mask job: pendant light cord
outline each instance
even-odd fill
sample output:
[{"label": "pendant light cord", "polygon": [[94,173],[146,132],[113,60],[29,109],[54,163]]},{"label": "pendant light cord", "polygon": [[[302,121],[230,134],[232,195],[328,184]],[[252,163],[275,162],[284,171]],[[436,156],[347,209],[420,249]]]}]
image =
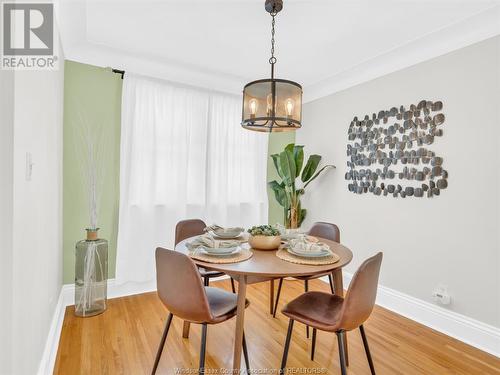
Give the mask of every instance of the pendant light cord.
[{"label": "pendant light cord", "polygon": [[271,56],[269,60],[269,62],[271,65],[271,77],[273,80],[274,76],[274,66],[277,60],[275,56],[274,57],[275,47],[275,17],[277,13],[275,12],[271,12],[273,13],[270,13],[272,17],[271,38]]}]

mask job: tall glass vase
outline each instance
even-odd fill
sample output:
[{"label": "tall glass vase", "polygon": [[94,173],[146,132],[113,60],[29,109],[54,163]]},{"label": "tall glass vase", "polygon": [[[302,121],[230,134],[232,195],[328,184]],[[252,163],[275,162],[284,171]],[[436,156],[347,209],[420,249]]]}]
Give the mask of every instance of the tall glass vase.
[{"label": "tall glass vase", "polygon": [[87,238],[78,242],[76,246],[75,279],[75,316],[87,317],[99,314],[106,310],[107,292],[108,262],[108,241],[98,238],[98,228],[96,229],[87,229]]}]

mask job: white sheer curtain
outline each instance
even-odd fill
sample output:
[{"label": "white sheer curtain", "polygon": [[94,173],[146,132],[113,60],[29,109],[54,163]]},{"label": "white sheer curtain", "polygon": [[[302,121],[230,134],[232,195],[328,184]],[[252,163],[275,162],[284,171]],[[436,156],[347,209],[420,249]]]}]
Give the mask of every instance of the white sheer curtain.
[{"label": "white sheer curtain", "polygon": [[162,81],[127,74],[123,82],[120,169],[120,202],[116,273],[117,282],[121,283],[129,281],[142,282],[151,280],[155,278],[154,251],[158,245],[173,249],[175,224],[180,220],[188,218],[201,218],[208,223],[248,226],[267,222],[268,203],[266,185],[267,151],[268,134],[242,130],[239,125],[241,113],[241,99],[234,96],[181,87]]}]

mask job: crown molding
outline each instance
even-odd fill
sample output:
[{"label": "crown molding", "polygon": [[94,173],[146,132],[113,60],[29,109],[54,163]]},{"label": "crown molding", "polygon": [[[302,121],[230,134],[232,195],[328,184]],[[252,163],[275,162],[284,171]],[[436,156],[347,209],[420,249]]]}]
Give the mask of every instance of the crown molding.
[{"label": "crown molding", "polygon": [[[312,101],[411,66],[482,41],[500,34],[500,5],[495,5],[468,18],[446,26],[381,54],[361,62],[357,65],[344,70],[316,83],[304,85],[304,103]],[[81,38],[81,32],[79,37],[74,38],[66,43],[65,50],[66,59],[88,64],[99,66],[116,68],[142,75],[158,78],[191,86],[240,95],[243,86],[248,80],[242,77],[237,77],[218,72],[200,70],[177,62],[149,59],[124,51],[92,43]]]},{"label": "crown molding", "polygon": [[332,94],[351,87],[417,64],[482,41],[500,34],[500,5],[496,5],[477,14],[428,34],[373,58],[367,60],[355,66],[314,84],[304,86],[304,102],[309,102]]},{"label": "crown molding", "polygon": [[233,94],[241,94],[245,79],[215,72],[204,71],[177,63],[146,59],[133,54],[88,42],[82,42],[65,49],[66,59],[95,66],[110,67],[135,73],[143,76],[147,76],[161,79],[186,85]]}]

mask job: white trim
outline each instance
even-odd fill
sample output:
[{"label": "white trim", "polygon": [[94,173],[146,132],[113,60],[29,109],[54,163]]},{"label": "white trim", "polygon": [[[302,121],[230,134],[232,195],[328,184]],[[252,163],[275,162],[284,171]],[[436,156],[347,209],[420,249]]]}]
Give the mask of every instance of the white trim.
[{"label": "white trim", "polygon": [[[54,367],[58,349],[66,308],[68,306],[74,305],[74,293],[75,289],[74,284],[66,284],[62,286],[51,324],[37,375],[49,375],[53,374]],[[108,298],[115,298],[150,292],[156,291],[156,280],[153,280],[141,283],[133,282],[118,284],[114,278],[108,281]],[[225,275],[213,279],[215,282],[229,277]]]},{"label": "white trim", "polygon": [[[490,8],[436,30],[384,52],[377,56],[371,56],[355,65],[338,72],[318,82],[304,83],[303,88],[304,93],[303,104],[411,66],[482,41],[500,34],[500,8],[499,4],[493,4]],[[234,94],[241,95],[242,85],[247,82],[248,78],[226,74],[219,72],[199,70],[186,65],[170,62],[147,60],[141,57],[131,55],[126,51],[92,43],[81,36],[72,41],[67,40],[64,44],[66,59],[98,66],[114,66],[124,70],[179,83]]]},{"label": "white trim", "polygon": [[60,336],[64,319],[66,305],[64,305],[63,296],[63,292],[64,286],[63,285],[55,308],[54,313],[47,338],[44,350],[37,374],[40,375],[47,375],[52,374],[56,358]]},{"label": "white trim", "polygon": [[[37,375],[49,375],[53,374],[54,367],[58,349],[66,308],[66,307],[74,304],[74,284],[66,284],[62,286],[56,306],[47,338],[44,351],[40,363]],[[108,281],[108,298],[114,298],[149,292],[156,290],[156,280],[143,283],[135,283],[131,282],[123,284],[117,284],[113,278]]]},{"label": "white trim", "polygon": [[335,93],[391,73],[426,61],[445,54],[480,42],[500,34],[500,6],[496,4],[491,7],[465,19],[437,30],[376,56],[372,57],[317,83],[304,85],[304,103],[312,101]]},{"label": "white trim", "polygon": [[[116,298],[150,292],[156,291],[156,280],[152,280],[145,282],[130,282],[118,284],[115,279],[108,279],[108,288],[107,295],[108,299]],[[64,308],[68,306],[74,305],[74,293],[75,289],[74,284],[64,284],[62,290],[64,304]]]},{"label": "white trim", "polygon": [[[425,301],[416,298],[379,284],[377,294],[376,304],[389,310],[426,326],[477,348],[500,358],[500,328],[495,327]],[[349,285],[353,275],[344,271],[343,276],[344,289]],[[321,280],[328,283],[328,277],[322,277]]]}]

